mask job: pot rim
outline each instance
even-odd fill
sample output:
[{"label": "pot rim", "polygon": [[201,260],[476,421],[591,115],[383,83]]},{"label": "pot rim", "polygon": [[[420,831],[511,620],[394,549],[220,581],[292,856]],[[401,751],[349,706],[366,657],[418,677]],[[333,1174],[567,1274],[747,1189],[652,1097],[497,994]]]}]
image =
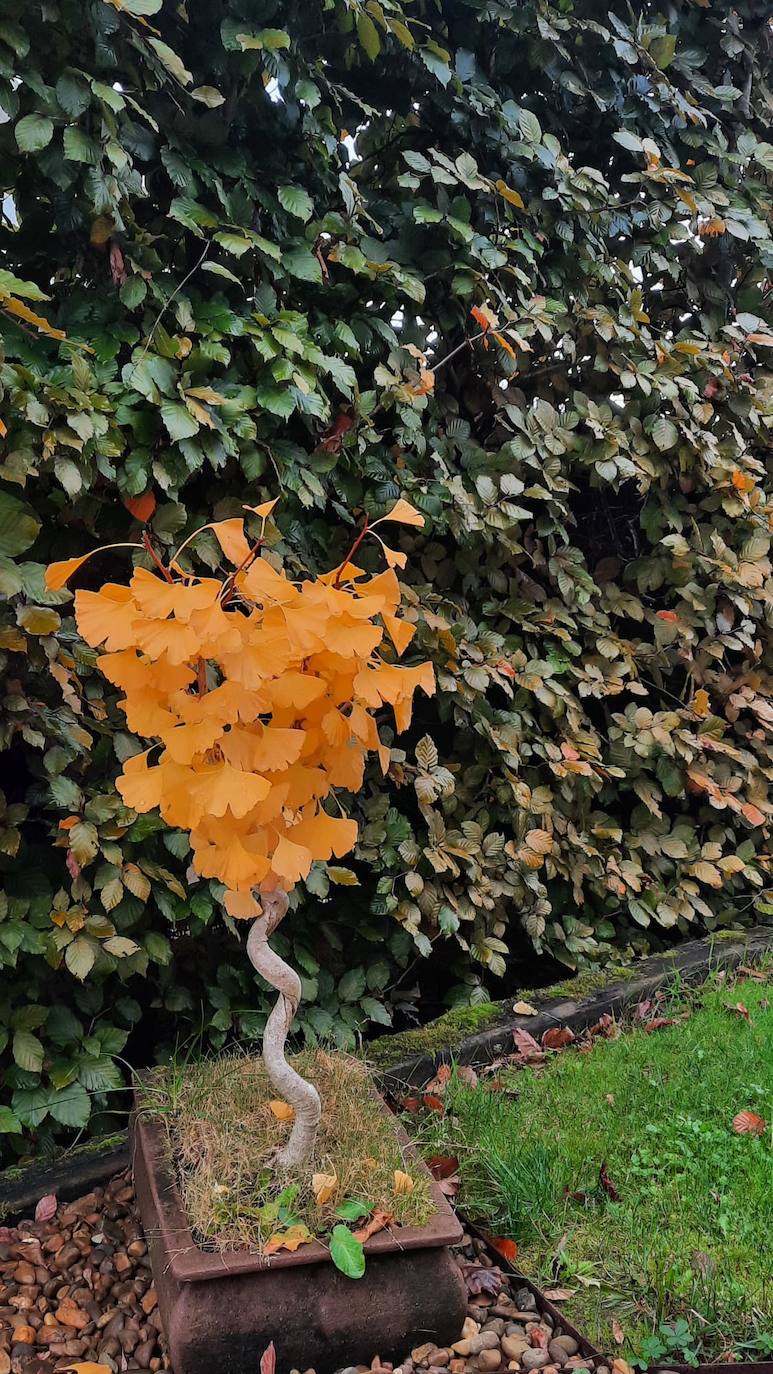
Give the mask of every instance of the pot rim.
[{"label": "pot rim", "polygon": [[[317,1239],[294,1252],[283,1252],[267,1257],[252,1251],[204,1251],[197,1245],[184,1211],[181,1194],[169,1159],[161,1126],[144,1113],[136,1098],[131,1127],[133,1168],[137,1152],[142,1156],[161,1241],[167,1258],[167,1266],[177,1282],[195,1282],[323,1263],[332,1264],[328,1248]],[[396,1254],[402,1251],[453,1246],[462,1240],[463,1228],[450,1204],[418,1155],[402,1126],[389,1114],[401,1145],[414,1164],[429,1176],[431,1197],[438,1211],[421,1227],[386,1228],[366,1241],[364,1247],[366,1257]],[[381,1110],[387,1114],[388,1108],[379,1097]]]}]

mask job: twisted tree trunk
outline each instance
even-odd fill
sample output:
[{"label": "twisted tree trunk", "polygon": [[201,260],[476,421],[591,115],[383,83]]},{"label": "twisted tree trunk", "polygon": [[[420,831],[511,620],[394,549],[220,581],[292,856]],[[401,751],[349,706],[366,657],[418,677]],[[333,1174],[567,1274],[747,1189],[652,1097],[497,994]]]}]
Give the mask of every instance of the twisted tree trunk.
[{"label": "twisted tree trunk", "polygon": [[293,1107],[295,1114],[293,1127],[286,1144],[275,1151],[274,1162],[280,1168],[295,1168],[307,1161],[313,1150],[319,1123],[321,1108],[319,1096],[314,1086],[299,1075],[287,1061],[285,1053],[286,1040],[300,1001],[302,983],[296,972],[268,946],[268,940],[285,915],[288,907],[288,896],[283,890],[260,894],[264,914],[254,921],[248,936],[247,951],[252,964],[265,980],[279,992],[279,996],[269,1016],[263,1038],[263,1056],[268,1076],[276,1092]]}]

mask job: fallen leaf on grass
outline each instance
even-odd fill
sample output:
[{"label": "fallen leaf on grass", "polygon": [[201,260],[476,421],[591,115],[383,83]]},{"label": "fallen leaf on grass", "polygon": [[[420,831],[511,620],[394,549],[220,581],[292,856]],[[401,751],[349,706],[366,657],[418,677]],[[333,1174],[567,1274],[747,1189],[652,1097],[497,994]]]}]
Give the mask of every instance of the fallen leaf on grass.
[{"label": "fallen leaf on grass", "polygon": [[295,1114],[294,1109],[286,1102],[279,1100],[273,1100],[269,1102],[269,1107],[273,1115],[280,1121],[289,1121],[293,1119]]},{"label": "fallen leaf on grass", "polygon": [[543,1295],[548,1301],[555,1302],[560,1302],[568,1300],[576,1294],[577,1290],[571,1290],[564,1288],[545,1289]]},{"label": "fallen leaf on grass", "polygon": [[434,1079],[428,1083],[426,1089],[427,1093],[432,1094],[442,1093],[445,1089],[452,1076],[452,1068],[448,1065],[441,1065]]},{"label": "fallen leaf on grass", "polygon": [[463,1065],[457,1068],[457,1076],[459,1080],[465,1083],[470,1087],[474,1088],[478,1086],[479,1078],[475,1070],[470,1065]]},{"label": "fallen leaf on grass", "polygon": [[263,1353],[261,1357],[259,1366],[260,1374],[275,1374],[276,1368],[276,1352],[273,1340]]},{"label": "fallen leaf on grass", "polygon": [[618,1345],[623,1345],[625,1342],[625,1333],[619,1321],[614,1317],[611,1322],[611,1328],[614,1339]]},{"label": "fallen leaf on grass", "polygon": [[757,968],[745,965],[739,967],[737,972],[757,981],[763,982],[767,981],[767,976],[765,972]]},{"label": "fallen leaf on grass", "polygon": [[266,1243],[263,1249],[264,1255],[272,1255],[284,1249],[294,1253],[302,1245],[310,1242],[314,1239],[308,1228],[302,1222],[289,1227],[286,1231],[274,1233]]},{"label": "fallen leaf on grass", "polygon": [[336,1190],[338,1182],[336,1174],[315,1173],[312,1178],[312,1188],[315,1196],[315,1200],[318,1205],[322,1205],[330,1200],[334,1194]]},{"label": "fallen leaf on grass", "polygon": [[528,1016],[534,1016],[538,1015],[537,1009],[525,1001],[518,1001],[513,1006],[513,1012],[519,1015]]},{"label": "fallen leaf on grass", "polygon": [[653,1009],[654,1004],[651,999],[645,999],[638,1003],[634,1012],[634,1022],[640,1022],[646,1020],[648,1016]]},{"label": "fallen leaf on grass", "polygon": [[752,1019],[749,1011],[745,1004],[739,1001],[735,1004],[725,1004],[725,1010],[736,1014],[747,1021],[749,1025],[752,1025]]},{"label": "fallen leaf on grass", "polygon": [[612,1093],[608,1093],[605,1097],[607,1104],[611,1106],[615,1104],[615,1095]]},{"label": "fallen leaf on grass", "polygon": [[510,1238],[504,1237],[489,1237],[489,1242],[493,1249],[509,1263],[513,1263],[517,1257],[519,1248],[517,1242]]},{"label": "fallen leaf on grass", "polygon": [[602,1162],[599,1172],[599,1183],[601,1187],[611,1200],[617,1202],[621,1200],[621,1196],[609,1177],[606,1162]]},{"label": "fallen leaf on grass", "polygon": [[543,1059],[544,1055],[540,1045],[534,1037],[528,1032],[520,1028],[516,1028],[513,1033],[513,1037],[518,1055],[527,1061],[532,1058]]},{"label": "fallen leaf on grass", "polygon": [[422,1102],[425,1108],[443,1114],[445,1113],[445,1106],[442,1100],[435,1094],[429,1093],[425,1093],[422,1098]]},{"label": "fallen leaf on grass", "polygon": [[646,1033],[650,1033],[664,1027],[671,1026],[679,1023],[679,1018],[671,1017],[656,1017],[644,1024],[643,1029]]},{"label": "fallen leaf on grass", "polygon": [[413,1178],[407,1173],[401,1170],[397,1169],[394,1173],[393,1189],[396,1194],[410,1194],[414,1189],[415,1184]]},{"label": "fallen leaf on grass", "polygon": [[732,1125],[735,1133],[762,1136],[767,1132],[767,1122],[756,1113],[747,1110],[738,1113],[733,1119]]},{"label": "fallen leaf on grass", "polygon": [[49,1194],[44,1196],[39,1200],[35,1209],[34,1218],[36,1222],[45,1222],[53,1218],[57,1210],[58,1204],[55,1194]]},{"label": "fallen leaf on grass", "polygon": [[564,1191],[564,1195],[572,1200],[582,1204],[588,1204],[593,1201],[591,1194],[584,1191],[572,1190],[565,1184]]},{"label": "fallen leaf on grass", "polygon": [[459,1165],[459,1159],[455,1156],[435,1155],[426,1160],[426,1165],[435,1180],[439,1181],[447,1178],[455,1173],[458,1169]]},{"label": "fallen leaf on grass", "polygon": [[614,1022],[612,1016],[605,1013],[600,1018],[600,1019],[589,1028],[589,1033],[591,1037],[602,1035],[609,1037],[614,1033]]},{"label": "fallen leaf on grass", "polygon": [[416,1096],[410,1096],[405,1098],[404,1098],[400,1104],[401,1110],[413,1113],[418,1112],[420,1105],[420,1099]]},{"label": "fallen leaf on grass", "polygon": [[387,1227],[394,1219],[394,1213],[383,1210],[376,1210],[366,1224],[362,1227],[353,1232],[354,1238],[364,1244],[369,1238]]},{"label": "fallen leaf on grass", "polygon": [[613,1361],[612,1366],[613,1374],[634,1374],[631,1367],[623,1358],[618,1358]]},{"label": "fallen leaf on grass", "polygon": [[573,1041],[575,1037],[573,1033],[569,1027],[564,1026],[562,1027],[554,1027],[546,1031],[542,1037],[542,1046],[546,1049],[558,1050],[564,1047]]}]

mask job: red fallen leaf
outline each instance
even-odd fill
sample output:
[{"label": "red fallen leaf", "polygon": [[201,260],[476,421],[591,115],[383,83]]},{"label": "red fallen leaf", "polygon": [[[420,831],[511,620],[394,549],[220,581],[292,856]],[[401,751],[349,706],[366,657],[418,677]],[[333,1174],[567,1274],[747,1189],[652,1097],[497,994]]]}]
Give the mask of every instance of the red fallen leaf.
[{"label": "red fallen leaf", "polygon": [[124,263],[124,258],[121,249],[115,241],[111,240],[109,252],[109,261],[112,280],[114,284],[120,286],[125,282],[127,276]]},{"label": "red fallen leaf", "polygon": [[656,1017],[644,1024],[643,1029],[647,1034],[664,1027],[674,1025],[679,1023],[679,1018],[669,1017]]},{"label": "red fallen leaf", "polygon": [[589,1033],[591,1036],[604,1035],[608,1034],[614,1024],[612,1016],[608,1014],[603,1014],[598,1021],[589,1028]]},{"label": "red fallen leaf", "polygon": [[73,851],[68,848],[65,862],[69,873],[74,882],[77,880],[81,872],[81,868]]},{"label": "red fallen leaf", "polygon": [[534,1325],[529,1333],[530,1344],[533,1348],[542,1349],[547,1349],[549,1337],[547,1330],[538,1325]]},{"label": "red fallen leaf", "polygon": [[485,335],[491,327],[491,320],[486,313],[485,313],[476,306],[472,306],[470,313]]},{"label": "red fallen leaf", "polygon": [[273,1340],[262,1354],[260,1361],[260,1374],[275,1374],[276,1368],[276,1352]]},{"label": "red fallen leaf", "polygon": [[593,1200],[589,1193],[582,1191],[572,1191],[565,1184],[564,1191],[564,1195],[569,1198],[575,1201],[584,1204],[588,1204]]},{"label": "red fallen leaf", "polygon": [[656,617],[661,620],[671,623],[675,622],[679,619],[677,613],[667,610],[661,610],[656,612]]},{"label": "red fallen leaf", "polygon": [[606,1162],[602,1162],[599,1172],[599,1183],[611,1200],[617,1202],[621,1200],[621,1196],[609,1177]]},{"label": "red fallen leaf", "polygon": [[156,509],[157,501],[152,491],[147,491],[136,497],[123,497],[123,505],[140,523],[147,524],[152,517]]},{"label": "red fallen leaf", "polygon": [[732,1005],[726,1004],[725,1009],[730,1012],[734,1012],[747,1021],[749,1025],[752,1025],[752,1019],[748,1009],[745,1004],[740,1001]]},{"label": "red fallen leaf", "polygon": [[18,1230],[15,1228],[4,1226],[0,1226],[0,1243],[5,1244],[10,1244],[15,1242],[18,1238]]},{"label": "red fallen leaf", "polygon": [[353,1232],[354,1238],[363,1243],[376,1233],[386,1228],[394,1219],[394,1213],[383,1210],[376,1210],[366,1223],[360,1228]]},{"label": "red fallen leaf", "polygon": [[423,1095],[422,1102],[425,1108],[443,1114],[445,1113],[445,1106],[442,1100],[435,1094],[427,1093]]},{"label": "red fallen leaf", "polygon": [[420,1107],[420,1099],[415,1096],[410,1096],[405,1098],[404,1098],[400,1104],[402,1110],[410,1112],[417,1112]]},{"label": "red fallen leaf", "polygon": [[763,1136],[767,1130],[767,1122],[759,1115],[750,1111],[742,1111],[733,1118],[732,1126],[735,1133],[740,1134],[749,1134]]},{"label": "red fallen leaf", "polygon": [[562,1048],[573,1041],[575,1037],[573,1033],[569,1027],[564,1026],[551,1028],[544,1033],[542,1037],[542,1044],[543,1048],[557,1050]]},{"label": "red fallen leaf", "polygon": [[344,434],[352,427],[354,422],[353,417],[342,412],[336,418],[331,427],[318,445],[318,450],[329,453],[337,453],[340,449]]},{"label": "red fallen leaf", "polygon": [[528,1032],[520,1028],[516,1028],[513,1033],[513,1037],[519,1055],[526,1059],[532,1056],[543,1057],[542,1050],[536,1039]]},{"label": "red fallen leaf", "polygon": [[427,1167],[434,1178],[439,1181],[447,1178],[456,1172],[459,1166],[459,1162],[458,1158],[454,1156],[434,1155],[426,1161]]},{"label": "red fallen leaf", "polygon": [[564,1288],[556,1288],[552,1289],[547,1289],[543,1291],[543,1295],[548,1301],[555,1302],[559,1302],[567,1300],[574,1296],[577,1290],[571,1290]]},{"label": "red fallen leaf", "polygon": [[49,1194],[40,1198],[35,1209],[34,1217],[35,1221],[44,1222],[51,1220],[56,1213],[58,1206],[57,1198],[55,1194]]},{"label": "red fallen leaf", "polygon": [[500,1255],[509,1263],[513,1263],[517,1256],[519,1248],[517,1242],[512,1239],[504,1237],[489,1237],[489,1242],[494,1250]]},{"label": "red fallen leaf", "polygon": [[442,1093],[450,1080],[452,1075],[452,1068],[448,1065],[441,1065],[435,1077],[431,1082],[427,1084],[427,1092],[431,1093]]},{"label": "red fallen leaf", "polygon": [[613,1336],[617,1344],[622,1345],[625,1343],[625,1333],[619,1321],[614,1317],[611,1322],[611,1327]]},{"label": "red fallen leaf", "polygon": [[646,999],[637,1004],[634,1014],[634,1022],[644,1021],[652,1010],[654,1005],[651,999]]}]

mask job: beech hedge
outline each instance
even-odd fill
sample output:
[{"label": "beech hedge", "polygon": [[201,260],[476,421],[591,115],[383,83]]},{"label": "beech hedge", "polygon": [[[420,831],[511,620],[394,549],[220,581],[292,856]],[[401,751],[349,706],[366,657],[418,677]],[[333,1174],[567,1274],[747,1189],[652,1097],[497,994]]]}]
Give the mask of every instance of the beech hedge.
[{"label": "beech hedge", "polygon": [[[571,968],[771,912],[771,468],[773,310],[771,30],[767,3],[477,0],[32,0],[0,7],[0,310],[2,314],[0,516],[2,818],[0,1130],[17,1153],[116,1109],[124,1059],[260,1036],[267,1005],[221,909],[217,884],[189,881],[186,837],[125,809],[112,784],[121,762],[138,747],[75,632],[70,591],[46,593],[43,566],[105,543],[149,541],[166,555],[200,525],[279,495],[266,553],[294,571],[330,568],[362,525],[403,495],[427,517],[424,531],[405,530],[396,549],[418,631],[411,654],[434,661],[440,690],[394,747],[387,787],[376,771],[353,808],[362,834],[350,868],[317,866],[301,893],[286,950],[306,974],[302,1033],[352,1047],[368,1024],[417,1014],[416,963],[440,945],[454,1002],[482,999],[525,944]],[[84,587],[149,556],[115,549],[77,574]],[[220,549],[205,531],[195,553],[215,568]]]}]

